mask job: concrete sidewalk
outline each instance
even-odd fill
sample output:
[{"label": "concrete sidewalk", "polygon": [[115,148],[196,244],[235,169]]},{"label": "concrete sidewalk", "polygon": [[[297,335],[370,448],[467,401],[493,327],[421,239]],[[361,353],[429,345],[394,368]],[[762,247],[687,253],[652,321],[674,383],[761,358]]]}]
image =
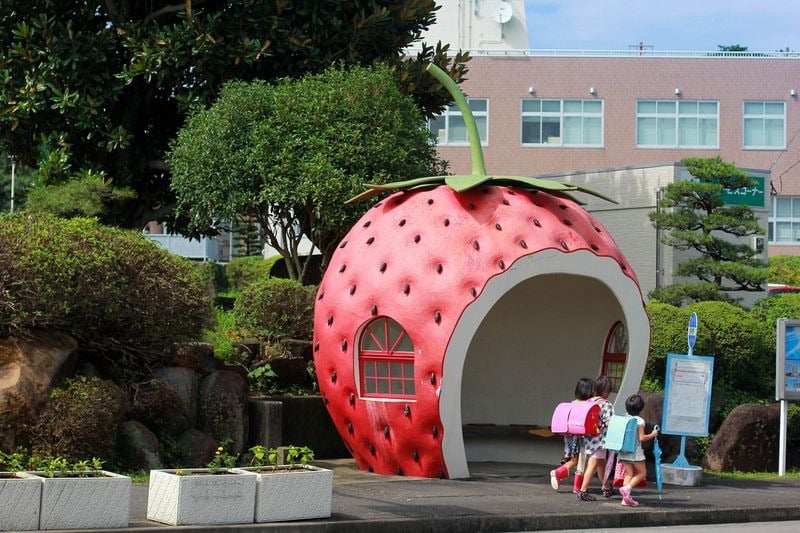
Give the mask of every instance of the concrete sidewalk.
[{"label": "concrete sidewalk", "polygon": [[384,476],[358,471],[351,459],[315,462],[334,471],[332,517],[313,521],[223,526],[167,526],[146,520],[147,485],[134,485],[130,528],[109,531],[158,531],[162,533],[167,529],[202,532],[244,531],[382,533],[405,532],[496,532],[658,526],[763,521],[800,520],[800,480],[753,481],[724,479],[704,473],[702,487],[684,487],[665,485],[660,499],[654,482],[634,494],[641,504],[638,508],[621,507],[618,493],[609,500],[600,497],[596,479],[592,491],[599,500],[595,502],[580,502],[566,485],[558,494],[549,485],[549,471],[553,466],[512,463],[470,463],[471,478],[466,480],[447,480]]}]

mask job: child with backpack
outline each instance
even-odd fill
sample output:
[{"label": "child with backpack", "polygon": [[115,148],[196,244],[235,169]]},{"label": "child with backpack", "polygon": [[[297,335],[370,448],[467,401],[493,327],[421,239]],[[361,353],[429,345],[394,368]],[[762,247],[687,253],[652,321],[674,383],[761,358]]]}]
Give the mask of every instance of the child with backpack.
[{"label": "child with backpack", "polygon": [[[555,469],[550,471],[550,480],[551,486],[554,490],[558,490],[560,481],[569,477],[569,468],[576,467],[573,492],[577,491],[580,487],[583,481],[582,464],[580,460],[583,448],[583,437],[578,435],[564,434],[564,455],[561,461],[561,466]],[[577,383],[574,392],[575,398],[574,402],[587,400],[592,396],[593,390],[593,383],[591,379],[587,378],[580,378]]]},{"label": "child with backpack", "polygon": [[605,439],[608,423],[614,413],[613,406],[608,398],[612,390],[611,380],[606,376],[601,374],[594,382],[594,396],[591,400],[600,402],[600,418],[598,422],[599,433],[595,436],[584,438],[584,452],[587,458],[587,464],[581,486],[577,493],[577,499],[581,501],[593,501],[597,499],[587,492],[593,475],[597,472],[602,484],[601,493],[606,498],[610,498],[612,494],[611,488],[604,475],[604,465],[606,458]]},{"label": "child with backpack", "polygon": [[642,442],[649,441],[656,437],[659,432],[655,429],[649,433],[645,434],[645,420],[639,416],[645,405],[643,398],[635,393],[627,399],[625,405],[627,413],[636,419],[637,429],[635,450],[631,452],[620,452],[619,459],[625,466],[625,472],[624,485],[618,490],[623,497],[622,506],[635,507],[639,505],[637,501],[632,498],[631,493],[632,488],[638,485],[646,477],[645,457]]}]

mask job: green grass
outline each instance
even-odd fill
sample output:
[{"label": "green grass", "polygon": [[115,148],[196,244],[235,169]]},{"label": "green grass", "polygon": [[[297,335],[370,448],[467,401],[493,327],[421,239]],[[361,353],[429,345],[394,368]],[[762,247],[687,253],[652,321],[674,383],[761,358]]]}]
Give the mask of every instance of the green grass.
[{"label": "green grass", "polygon": [[[743,472],[735,470],[730,472],[717,472],[707,471],[705,472],[722,478],[744,480],[777,480],[783,478],[776,472]],[[794,468],[785,472],[784,479],[800,479],[800,469]]]}]

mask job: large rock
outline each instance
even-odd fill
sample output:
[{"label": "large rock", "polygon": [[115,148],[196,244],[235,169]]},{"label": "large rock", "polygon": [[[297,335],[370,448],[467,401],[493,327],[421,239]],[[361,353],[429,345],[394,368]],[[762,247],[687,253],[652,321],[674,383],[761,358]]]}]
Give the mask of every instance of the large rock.
[{"label": "large rock", "polygon": [[200,429],[219,441],[229,441],[226,450],[230,453],[241,453],[247,443],[248,431],[247,405],[249,384],[247,378],[234,371],[226,370],[214,371],[204,378],[200,387]]},{"label": "large rock", "polygon": [[744,404],[733,409],[725,419],[715,435],[703,459],[703,467],[713,471],[730,471],[734,469],[746,472],[776,470],[779,450],[779,404],[766,405]]},{"label": "large rock", "polygon": [[9,338],[0,340],[0,449],[11,450],[22,444],[20,434],[28,424],[36,420],[47,402],[51,389],[71,373],[76,361],[78,344],[73,338],[61,333],[53,332],[38,332],[25,339]]},{"label": "large rock", "polygon": [[219,362],[215,359],[212,345],[208,343],[195,342],[180,345],[176,345],[172,353],[166,359],[164,366],[173,366],[190,368],[199,374],[204,375],[216,369]]},{"label": "large rock", "polygon": [[170,386],[176,392],[188,414],[190,420],[193,426],[198,419],[198,398],[199,378],[196,372],[190,368],[182,367],[162,367],[153,371],[153,376],[158,380]]},{"label": "large rock", "polygon": [[189,413],[179,393],[170,385],[158,379],[154,379],[137,385],[133,388],[132,401],[132,413],[134,417],[145,424],[160,437],[170,436],[175,437],[193,426]]},{"label": "large rock", "polygon": [[157,437],[145,425],[138,421],[134,420],[130,420],[122,423],[120,429],[121,445],[124,463],[126,467],[147,470],[164,468],[160,456],[160,445]]},{"label": "large rock", "polygon": [[192,428],[183,433],[177,440],[178,449],[181,451],[183,467],[191,468],[203,468],[213,459],[218,446],[218,442],[210,436],[197,429]]}]

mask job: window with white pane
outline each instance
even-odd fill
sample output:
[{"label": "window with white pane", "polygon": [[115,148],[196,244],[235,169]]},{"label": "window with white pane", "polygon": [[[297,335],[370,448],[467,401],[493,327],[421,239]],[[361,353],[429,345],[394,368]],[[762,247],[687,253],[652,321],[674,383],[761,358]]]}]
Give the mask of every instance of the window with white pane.
[{"label": "window with white pane", "polygon": [[[438,145],[469,145],[467,130],[463,115],[454,102],[445,109],[444,113],[433,118],[428,121],[428,127],[437,139]],[[488,145],[488,99],[482,98],[468,98],[467,102],[476,124],[482,145]]]},{"label": "window with white pane", "polygon": [[719,148],[719,106],[717,101],[691,100],[639,100],[637,104],[637,148]]},{"label": "window with white pane", "polygon": [[414,361],[414,345],[404,328],[396,321],[388,317],[379,317],[366,325],[361,335],[358,355],[362,397],[385,398],[400,398],[411,399],[415,398]]},{"label": "window with white pane", "polygon": [[549,146],[600,147],[603,143],[603,102],[599,100],[559,100],[523,99],[521,113],[521,142],[523,146],[545,145]]},{"label": "window with white pane", "polygon": [[768,226],[768,238],[770,243],[781,244],[800,244],[800,197],[787,197],[773,197]]},{"label": "window with white pane", "polygon": [[749,101],[744,103],[743,114],[744,149],[785,149],[785,102],[759,101]]}]

